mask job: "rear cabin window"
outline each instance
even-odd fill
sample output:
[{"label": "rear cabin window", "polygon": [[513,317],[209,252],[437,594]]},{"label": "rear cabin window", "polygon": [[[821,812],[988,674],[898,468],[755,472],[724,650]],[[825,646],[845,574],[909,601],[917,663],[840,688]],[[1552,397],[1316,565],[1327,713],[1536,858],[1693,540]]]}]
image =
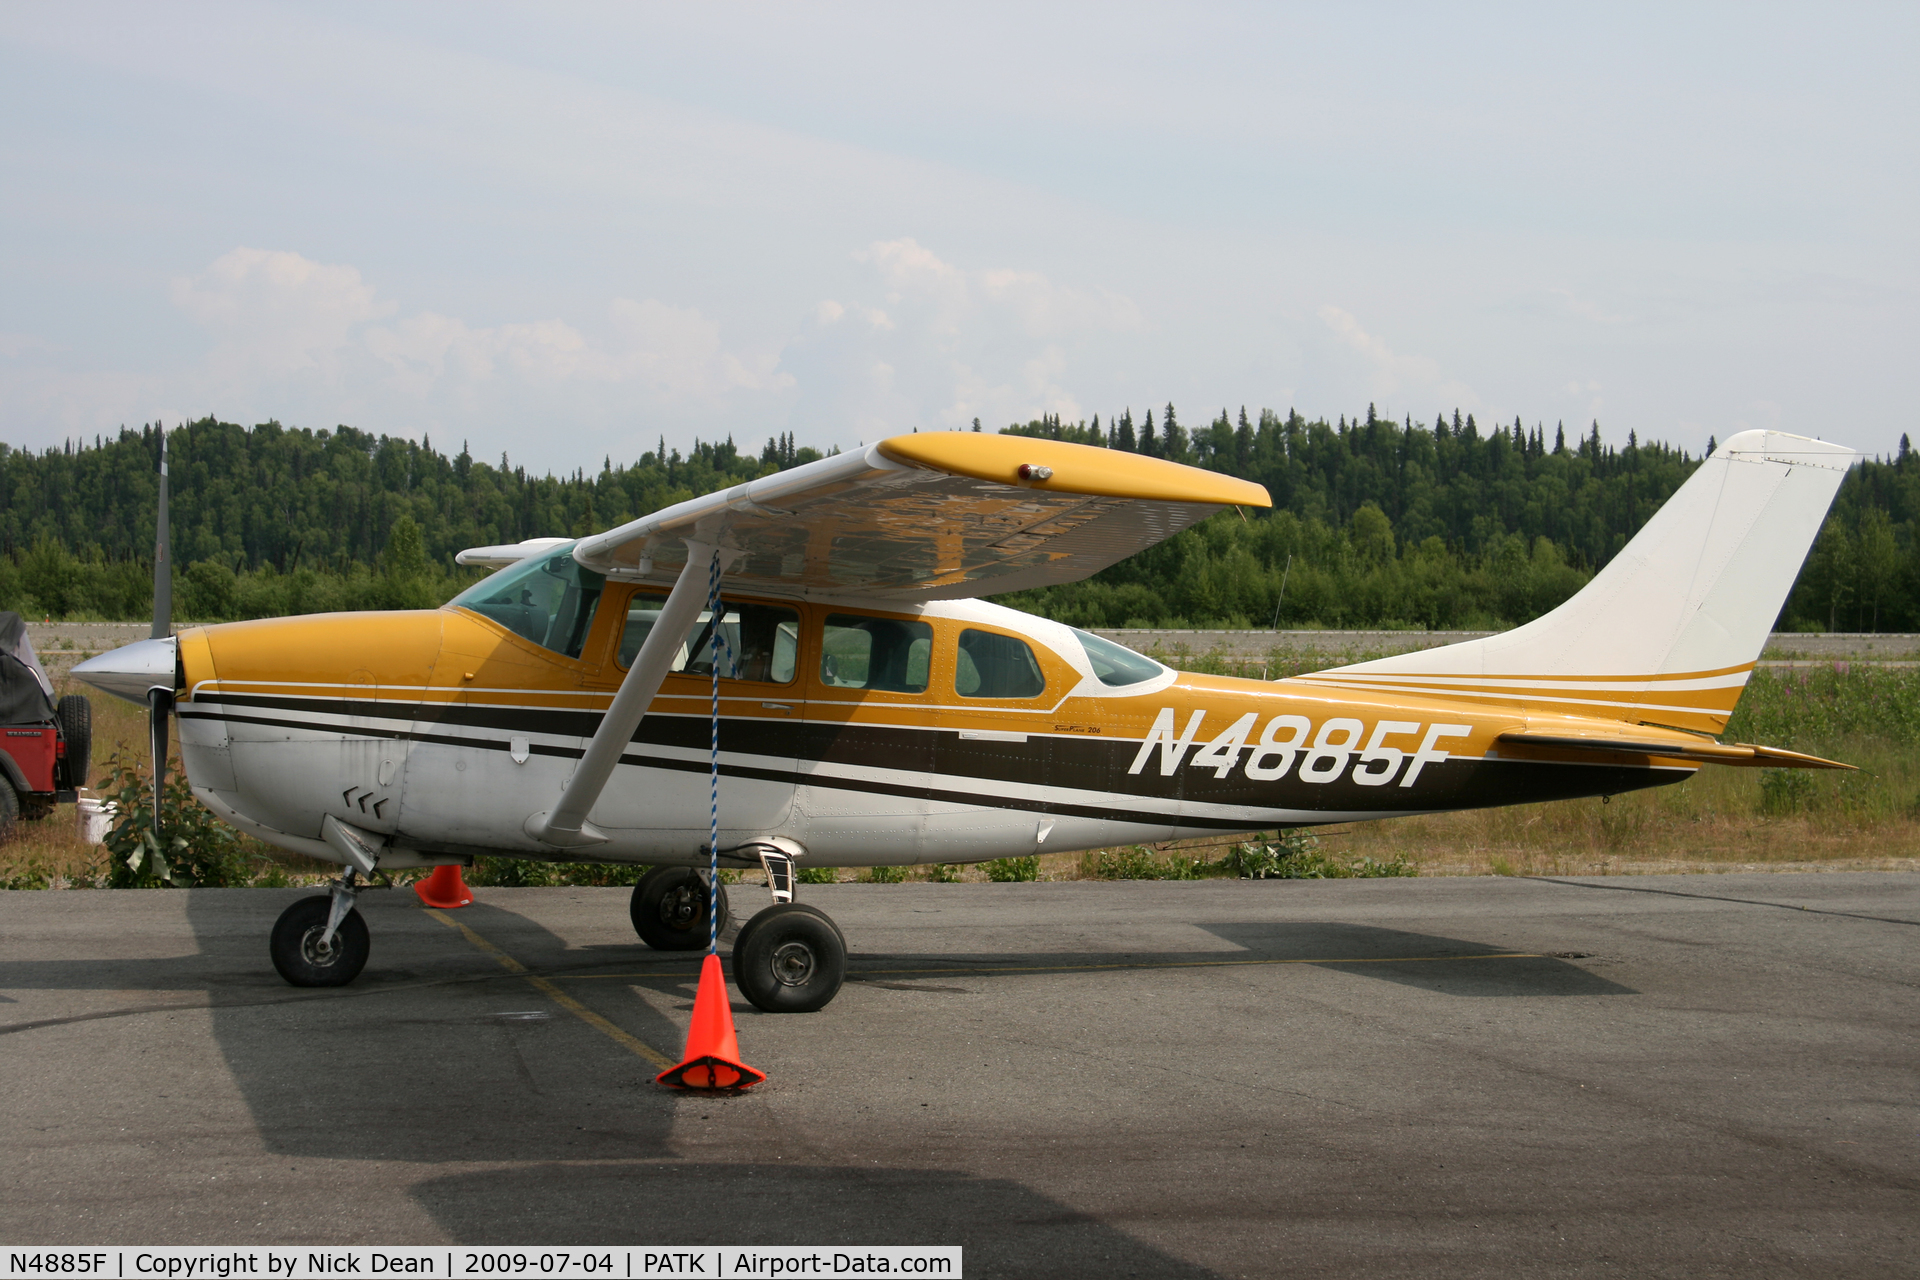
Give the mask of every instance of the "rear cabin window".
[{"label": "rear cabin window", "polygon": [[1026,698],[1039,695],[1045,688],[1044,676],[1031,648],[1018,638],[972,629],[962,630],[958,644],[955,686],[959,696],[981,698]]},{"label": "rear cabin window", "polygon": [[450,604],[485,616],[525,639],[571,658],[579,658],[604,587],[604,577],[577,564],[568,546],[554,552],[536,556],[500,570],[454,598]]},{"label": "rear cabin window", "polygon": [[[799,617],[791,608],[723,599],[719,622],[721,677],[764,683],[790,683],[797,667]],[[622,668],[630,667],[658,618],[666,598],[663,593],[641,592],[631,596],[617,661]],[[703,609],[678,647],[671,668],[672,672],[712,676],[713,614]]]},{"label": "rear cabin window", "polygon": [[848,614],[831,614],[824,621],[821,682],[830,687],[922,694],[928,687],[932,637],[932,626],[923,622]]}]

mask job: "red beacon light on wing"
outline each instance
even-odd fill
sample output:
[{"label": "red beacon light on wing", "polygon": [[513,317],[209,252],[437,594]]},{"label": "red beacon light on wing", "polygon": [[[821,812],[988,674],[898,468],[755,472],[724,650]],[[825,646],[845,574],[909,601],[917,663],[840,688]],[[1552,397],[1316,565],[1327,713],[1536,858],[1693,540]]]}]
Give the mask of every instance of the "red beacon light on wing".
[{"label": "red beacon light on wing", "polygon": [[1051,479],[1053,475],[1053,469],[1047,466],[1027,463],[1023,463],[1018,468],[1018,477],[1024,481],[1045,481]]}]

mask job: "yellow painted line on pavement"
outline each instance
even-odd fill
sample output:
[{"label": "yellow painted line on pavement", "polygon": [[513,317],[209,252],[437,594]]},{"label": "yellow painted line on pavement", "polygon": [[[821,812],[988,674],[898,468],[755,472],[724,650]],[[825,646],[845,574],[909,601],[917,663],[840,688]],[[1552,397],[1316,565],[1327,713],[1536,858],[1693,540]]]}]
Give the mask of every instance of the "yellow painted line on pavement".
[{"label": "yellow painted line on pavement", "polygon": [[459,932],[472,946],[496,960],[507,971],[520,977],[581,1020],[643,1059],[662,1069],[674,1066],[675,1062],[562,991],[552,980],[532,973],[523,964],[464,924],[438,909],[430,909],[426,913]]}]

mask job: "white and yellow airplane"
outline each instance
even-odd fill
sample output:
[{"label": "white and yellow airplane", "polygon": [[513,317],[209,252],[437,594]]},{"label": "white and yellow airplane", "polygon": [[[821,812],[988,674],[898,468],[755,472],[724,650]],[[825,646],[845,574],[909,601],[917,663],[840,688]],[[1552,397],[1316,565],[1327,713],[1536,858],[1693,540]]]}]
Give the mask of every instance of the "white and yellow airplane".
[{"label": "white and yellow airplane", "polygon": [[764,866],[775,901],[743,927],[731,952],[736,983],[763,1010],[817,1010],[840,989],[846,943],[824,914],[792,900],[795,867],[945,863],[1614,793],[1682,781],[1700,766],[1845,767],[1787,751],[1718,741],[1848,464],[1852,450],[1778,432],[1750,431],[1727,440],[1582,592],[1543,618],[1498,636],[1270,682],[1182,673],[1091,634],[969,597],[1082,579],[1229,506],[1270,506],[1259,485],[1151,458],[1060,442],[959,432],[905,435],[669,508],[599,535],[468,550],[458,559],[499,570],[436,611],[322,615],[189,628],[82,662],[74,673],[102,689],[179,715],[182,760],[196,796],[225,821],[272,844],[344,865],[333,892],[294,904],[275,927],[271,951],[281,974],[300,986],[347,983],[365,964],[369,943],[353,894],[374,869],[469,863],[476,856],[654,864],[633,892],[633,925],[657,949],[703,949],[728,908],[709,866]]}]

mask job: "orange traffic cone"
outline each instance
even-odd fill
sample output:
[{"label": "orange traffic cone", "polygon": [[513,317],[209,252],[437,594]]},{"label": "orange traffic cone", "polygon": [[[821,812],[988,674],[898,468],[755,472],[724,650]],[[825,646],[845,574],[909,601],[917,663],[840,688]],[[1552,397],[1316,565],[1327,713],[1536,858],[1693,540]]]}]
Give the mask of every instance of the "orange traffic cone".
[{"label": "orange traffic cone", "polygon": [[444,864],[436,867],[426,879],[415,883],[413,887],[420,900],[429,907],[448,909],[463,907],[474,902],[472,894],[464,883],[459,864]]},{"label": "orange traffic cone", "polygon": [[727,1092],[742,1091],[765,1080],[765,1074],[740,1062],[729,997],[718,956],[709,952],[703,964],[683,1061],[658,1075],[655,1081],[670,1088]]}]

